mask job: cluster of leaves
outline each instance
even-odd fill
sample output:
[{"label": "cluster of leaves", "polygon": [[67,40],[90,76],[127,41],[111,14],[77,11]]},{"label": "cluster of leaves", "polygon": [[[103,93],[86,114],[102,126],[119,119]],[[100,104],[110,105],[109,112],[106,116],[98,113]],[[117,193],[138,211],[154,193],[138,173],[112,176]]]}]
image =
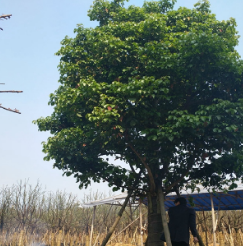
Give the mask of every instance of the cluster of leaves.
[{"label": "cluster of leaves", "polygon": [[[130,189],[135,179],[139,179],[138,190],[142,192],[154,187],[155,180],[163,181],[164,188],[168,192],[176,186],[186,182],[199,181],[205,186],[219,186],[225,183],[227,175],[231,175],[231,182],[243,175],[242,156],[243,89],[242,84],[243,63],[234,47],[238,44],[235,20],[219,21],[210,12],[208,0],[197,4],[194,9],[181,8],[173,10],[174,1],[162,0],[155,2],[145,2],[143,7],[124,7],[124,0],[104,1],[96,0],[88,14],[91,20],[98,20],[100,25],[95,28],[85,28],[80,24],[75,30],[76,38],[65,37],[62,43],[62,47],[56,54],[62,57],[59,66],[61,86],[51,95],[49,104],[55,107],[52,116],[38,119],[37,123],[40,131],[50,131],[52,135],[44,145],[45,160],[55,159],[54,166],[63,170],[68,175],[74,174],[81,187],[89,185],[91,180],[98,182],[105,180],[116,189],[121,188]],[[112,155],[128,164],[126,169],[110,162],[103,157]]]}]

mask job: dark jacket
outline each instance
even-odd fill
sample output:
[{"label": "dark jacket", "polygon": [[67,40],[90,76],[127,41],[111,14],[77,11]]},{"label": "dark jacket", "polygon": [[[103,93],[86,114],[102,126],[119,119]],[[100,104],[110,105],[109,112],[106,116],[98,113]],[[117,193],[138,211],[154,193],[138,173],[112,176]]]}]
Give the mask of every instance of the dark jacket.
[{"label": "dark jacket", "polygon": [[194,237],[198,236],[197,235],[196,224],[195,213],[194,209],[190,208],[183,204],[180,204],[180,205],[173,207],[170,208],[168,212],[169,216],[169,227],[171,239],[171,241],[179,242],[183,241],[189,244],[189,239],[190,235],[189,233],[189,229]]}]

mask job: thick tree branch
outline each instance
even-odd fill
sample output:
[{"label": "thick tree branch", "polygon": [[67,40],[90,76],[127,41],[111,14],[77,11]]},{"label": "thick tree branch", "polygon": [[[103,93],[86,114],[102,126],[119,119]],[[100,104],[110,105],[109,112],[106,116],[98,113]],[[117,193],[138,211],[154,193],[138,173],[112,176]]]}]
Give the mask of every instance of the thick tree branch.
[{"label": "thick tree branch", "polygon": [[137,173],[136,172],[132,165],[129,163],[129,165],[133,173]]},{"label": "thick tree branch", "polygon": [[128,145],[140,160],[143,164],[148,172],[148,174],[150,181],[151,185],[150,189],[153,195],[154,191],[155,193],[155,188],[156,188],[154,179],[150,168],[146,162],[145,162],[144,158],[142,158],[132,145],[129,142]]}]

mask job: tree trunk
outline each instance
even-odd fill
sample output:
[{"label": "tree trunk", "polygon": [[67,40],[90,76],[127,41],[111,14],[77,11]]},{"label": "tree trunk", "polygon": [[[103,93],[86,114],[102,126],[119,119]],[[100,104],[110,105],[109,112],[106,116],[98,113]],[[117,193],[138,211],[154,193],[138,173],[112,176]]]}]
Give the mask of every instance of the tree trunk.
[{"label": "tree trunk", "polygon": [[163,241],[160,240],[160,237],[162,233],[163,229],[159,204],[158,200],[156,196],[151,196],[150,192],[149,194],[148,192],[148,235],[146,243],[146,246],[162,246],[164,245]]}]

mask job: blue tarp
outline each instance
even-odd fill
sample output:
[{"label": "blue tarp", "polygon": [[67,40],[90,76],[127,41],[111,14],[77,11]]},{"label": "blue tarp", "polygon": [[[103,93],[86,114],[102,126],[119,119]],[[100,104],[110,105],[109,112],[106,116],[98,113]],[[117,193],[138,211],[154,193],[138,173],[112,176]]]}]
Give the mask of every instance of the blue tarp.
[{"label": "blue tarp", "polygon": [[[180,195],[188,200],[188,206],[190,206],[190,197],[192,197],[193,203],[196,205],[192,207],[197,211],[211,211],[211,202],[210,198],[211,194],[213,198],[214,208],[216,210],[243,210],[243,185],[238,182],[238,188],[230,191],[226,193],[219,191],[214,193],[211,193],[206,190],[202,189],[198,192],[196,191],[192,192],[189,190],[183,190]],[[114,204],[121,205],[127,196],[126,191],[124,193],[110,197],[100,200],[87,203],[80,205],[83,207],[91,207],[103,204]],[[175,193],[171,193],[165,197],[165,206],[167,211],[170,207],[175,206],[174,201],[177,197]],[[147,199],[144,199],[143,203],[147,205]],[[139,199],[134,199],[137,201]]]},{"label": "blue tarp", "polygon": [[[237,189],[229,191],[226,193],[223,192],[219,192],[211,193],[213,198],[214,208],[216,210],[242,210],[243,208],[243,189],[242,184],[239,184]],[[210,193],[204,190],[203,191],[190,193],[191,192],[182,192],[181,196],[186,198],[188,201],[188,206],[190,206],[189,197],[192,197],[193,203],[196,204],[192,207],[197,211],[211,211],[211,206]],[[174,200],[178,197],[174,194],[166,196],[165,201],[166,199],[165,205],[167,210],[169,209],[167,208],[174,206]]]}]

